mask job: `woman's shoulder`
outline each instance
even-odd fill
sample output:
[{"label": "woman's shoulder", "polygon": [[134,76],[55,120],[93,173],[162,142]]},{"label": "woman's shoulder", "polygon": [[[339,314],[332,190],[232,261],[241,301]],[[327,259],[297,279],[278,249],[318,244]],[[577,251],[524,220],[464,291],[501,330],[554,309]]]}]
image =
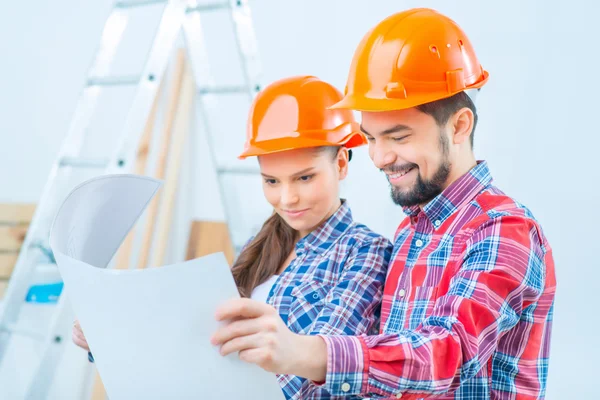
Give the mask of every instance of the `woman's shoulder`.
[{"label": "woman's shoulder", "polygon": [[[385,269],[391,257],[393,246],[391,242],[384,236],[374,231],[362,223],[352,222],[348,227],[344,234],[338,239],[334,252],[337,254],[345,254],[344,260],[353,259],[369,260],[369,262],[361,264],[366,268],[373,268],[374,265]],[[344,268],[353,268],[353,265],[344,263]]]},{"label": "woman's shoulder", "polygon": [[387,246],[391,247],[392,245],[391,241],[383,235],[376,232],[364,224],[359,222],[353,221],[344,235],[344,241],[356,243],[356,245],[370,245],[368,244],[383,246]]}]

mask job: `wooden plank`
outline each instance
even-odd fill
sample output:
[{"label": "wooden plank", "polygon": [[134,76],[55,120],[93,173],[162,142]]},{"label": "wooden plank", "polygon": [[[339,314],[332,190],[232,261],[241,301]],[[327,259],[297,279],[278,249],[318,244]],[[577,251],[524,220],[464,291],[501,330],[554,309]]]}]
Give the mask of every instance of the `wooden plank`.
[{"label": "wooden plank", "polygon": [[169,166],[164,186],[163,197],[158,215],[158,219],[156,227],[156,238],[152,255],[151,266],[161,266],[165,261],[166,250],[169,242],[169,233],[172,223],[172,219],[174,204],[177,192],[183,151],[192,124],[191,123],[193,115],[196,86],[189,64],[186,69],[179,105],[173,127],[173,142],[169,154]]},{"label": "wooden plank", "polygon": [[28,229],[28,225],[24,224],[12,226],[0,225],[0,250],[19,250],[21,247]]},{"label": "wooden plank", "polygon": [[232,265],[234,260],[234,248],[228,230],[227,224],[224,222],[206,221],[199,220],[192,221],[189,238],[186,259],[188,260],[218,252],[224,253],[229,264]]},{"label": "wooden plank", "polygon": [[0,280],[0,298],[1,300],[4,296],[6,290],[8,286],[8,281],[6,280]]},{"label": "wooden plank", "polygon": [[[142,136],[137,152],[134,173],[138,175],[144,175],[147,165],[148,157],[150,149],[151,140],[155,125],[157,111],[165,79],[162,79],[159,89],[154,99],[152,107],[147,121]],[[133,249],[134,240],[137,230],[138,229],[132,229],[126,237],[118,252],[115,267],[118,269],[128,269],[130,265],[131,256]]]},{"label": "wooden plank", "polygon": [[14,224],[29,223],[31,220],[35,211],[36,204],[15,203],[0,203],[0,223]]},{"label": "wooden plank", "polygon": [[[185,49],[178,49],[173,78],[171,82],[171,89],[169,95],[167,112],[163,129],[160,146],[161,152],[157,161],[156,178],[164,180],[165,173],[167,168],[167,156],[171,140],[173,123],[177,111],[185,66]],[[160,204],[161,193],[159,192],[154,196],[149,205],[147,211],[147,221],[140,251],[140,255],[137,268],[147,268],[148,262],[154,231],[154,227],[157,217],[159,204]]]},{"label": "wooden plank", "polygon": [[91,400],[106,400],[107,396],[104,385],[98,372],[96,370],[93,386],[91,397]]},{"label": "wooden plank", "polygon": [[15,265],[18,258],[18,251],[14,251],[10,252],[0,252],[0,279],[8,279],[11,275]]},{"label": "wooden plank", "polygon": [[[161,139],[161,152],[157,166],[157,178],[162,180],[165,173],[166,167],[166,152],[168,151],[171,134],[171,128],[178,104],[185,58],[185,49],[178,49],[174,75],[171,84],[172,85],[169,96],[166,121]],[[145,227],[143,240],[139,255],[138,268],[146,268],[153,234],[154,223],[158,209],[158,200],[160,193],[157,193],[149,205],[147,214],[149,219]],[[107,396],[100,375],[96,372],[92,390],[91,400],[106,400]],[[132,241],[132,237],[122,245],[124,254],[118,262],[117,266],[124,268],[128,267],[129,258],[126,253],[131,251]],[[136,161],[136,171],[140,168],[143,162],[145,168],[147,154],[142,154],[138,153],[138,158]],[[152,114],[149,118],[155,118]],[[150,131],[150,134],[153,130],[153,125]],[[155,98],[156,107],[158,102]],[[155,113],[154,106],[152,112]],[[148,147],[150,142],[148,137]]]}]

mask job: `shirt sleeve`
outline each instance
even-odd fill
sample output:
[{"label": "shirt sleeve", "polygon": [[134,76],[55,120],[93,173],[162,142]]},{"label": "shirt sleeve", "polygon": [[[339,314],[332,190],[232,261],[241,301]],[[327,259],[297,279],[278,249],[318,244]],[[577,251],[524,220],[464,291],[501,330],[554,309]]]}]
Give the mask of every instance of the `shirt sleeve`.
[{"label": "shirt sleeve", "polygon": [[[504,216],[488,220],[473,232],[465,243],[464,250],[443,294],[439,293],[431,315],[416,329],[373,336],[322,336],[327,345],[328,361],[326,381],[323,386],[333,395],[364,395],[372,397],[392,397],[406,392],[402,399],[433,396],[456,390],[461,384],[474,376],[487,362],[497,347],[501,336],[516,325],[524,314],[530,319],[545,286],[545,248],[535,222],[523,217]],[[526,331],[522,340],[529,340]]]},{"label": "shirt sleeve", "polygon": [[[380,307],[388,263],[391,256],[392,244],[382,236],[364,241],[359,245],[353,247],[349,256],[345,262],[342,274],[337,283],[325,298],[325,303],[320,313],[309,328],[309,335],[323,334],[328,335],[353,335],[378,332],[379,323]],[[315,386],[304,378],[288,375],[279,375],[278,379],[288,398],[300,399],[311,398],[330,398],[324,388]]]}]

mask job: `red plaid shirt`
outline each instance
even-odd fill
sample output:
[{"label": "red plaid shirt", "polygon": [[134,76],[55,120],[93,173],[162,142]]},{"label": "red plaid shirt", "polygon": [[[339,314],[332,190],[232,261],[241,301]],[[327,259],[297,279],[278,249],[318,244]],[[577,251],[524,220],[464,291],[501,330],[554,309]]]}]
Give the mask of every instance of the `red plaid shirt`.
[{"label": "red plaid shirt", "polygon": [[545,396],[551,326],[556,282],[551,249],[538,224],[527,209],[491,185],[492,178],[485,162],[480,162],[470,172],[455,182],[425,207],[405,209],[407,216],[396,233],[394,254],[390,266],[383,298],[381,335],[375,336],[322,336],[328,346],[328,371],[325,386],[332,395],[356,394],[375,398],[386,397],[409,399],[426,398],[471,400],[488,399],[539,399]]}]

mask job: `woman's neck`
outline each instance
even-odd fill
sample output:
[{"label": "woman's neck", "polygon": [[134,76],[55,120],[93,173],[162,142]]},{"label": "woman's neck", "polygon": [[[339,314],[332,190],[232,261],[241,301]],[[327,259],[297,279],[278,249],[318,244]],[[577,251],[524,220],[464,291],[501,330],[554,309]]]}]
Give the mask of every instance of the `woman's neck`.
[{"label": "woman's neck", "polygon": [[316,226],[309,230],[299,231],[299,235],[298,240],[307,236],[312,232],[317,229],[321,226],[340,208],[342,204],[342,200],[338,198],[338,200],[334,203],[332,207],[323,219]]}]

